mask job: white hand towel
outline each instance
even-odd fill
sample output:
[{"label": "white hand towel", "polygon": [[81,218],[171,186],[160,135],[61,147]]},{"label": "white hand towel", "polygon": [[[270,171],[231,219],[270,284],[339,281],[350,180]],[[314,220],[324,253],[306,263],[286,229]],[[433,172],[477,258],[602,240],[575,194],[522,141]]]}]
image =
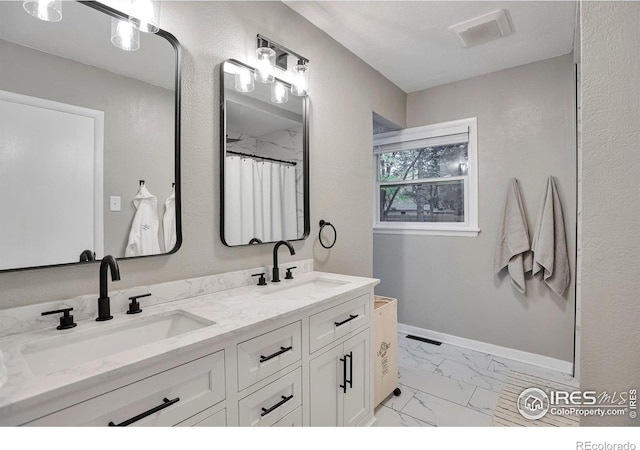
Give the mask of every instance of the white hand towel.
[{"label": "white hand towel", "polygon": [[8,378],[8,371],[4,363],[4,357],[2,352],[0,350],[0,389],[5,384]]},{"label": "white hand towel", "polygon": [[163,219],[163,224],[165,247],[165,252],[171,251],[174,247],[177,241],[176,226],[175,199],[175,187],[165,202],[165,211]]},{"label": "white hand towel", "polygon": [[141,185],[138,193],[133,200],[134,205],[137,210],[133,220],[127,246],[125,252],[126,257],[156,254],[160,253],[158,234],[159,222],[157,208],[157,198],[148,191],[145,185]]},{"label": "white hand towel", "polygon": [[546,283],[557,295],[562,296],[569,285],[571,278],[562,208],[554,179],[550,175],[543,197],[532,245],[534,257],[533,274],[540,274]]},{"label": "white hand towel", "polygon": [[500,222],[494,261],[494,270],[496,275],[507,266],[512,285],[521,293],[525,293],[525,273],[532,270],[532,256],[530,252],[530,239],[527,221],[517,181],[514,177],[510,181],[506,197],[502,218]]}]

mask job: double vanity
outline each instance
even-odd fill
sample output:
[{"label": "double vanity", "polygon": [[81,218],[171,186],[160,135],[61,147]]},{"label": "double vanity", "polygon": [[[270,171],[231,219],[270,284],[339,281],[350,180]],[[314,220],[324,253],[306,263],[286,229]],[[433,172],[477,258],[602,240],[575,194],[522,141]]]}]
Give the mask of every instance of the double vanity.
[{"label": "double vanity", "polygon": [[[364,426],[373,420],[372,360],[371,356],[373,295],[374,279],[315,272],[310,261],[298,262],[294,278],[259,287],[251,276],[257,269],[144,287],[152,296],[138,298],[141,313],[127,315],[127,295],[141,292],[139,288],[113,294],[113,321],[95,322],[92,309],[75,312],[84,316],[74,328],[58,330],[55,316],[31,322],[32,327],[48,327],[23,331],[0,338],[0,345],[8,370],[8,381],[0,390],[0,425],[75,426],[153,425],[158,426]],[[36,306],[0,311],[0,323],[36,310]],[[47,305],[36,305],[40,310],[86,302],[86,297]]]},{"label": "double vanity", "polygon": [[[372,358],[371,353],[374,279],[315,272],[309,259],[277,269],[277,250],[282,243],[294,254],[292,242],[310,236],[309,167],[309,101],[306,89],[286,81],[292,68],[303,74],[309,60],[258,34],[257,55],[278,55],[278,75],[261,79],[260,69],[232,59],[219,62],[220,113],[220,240],[229,247],[255,246],[255,256],[263,244],[274,244],[274,266],[108,292],[108,271],[115,282],[120,278],[117,261],[131,257],[170,257],[182,244],[180,141],[181,46],[170,32],[141,33],[135,49],[123,45],[124,33],[110,37],[103,30],[124,30],[140,19],[97,2],[64,2],[64,17],[52,24],[29,16],[20,2],[0,2],[0,13],[8,27],[0,47],[7,68],[0,79],[0,100],[8,111],[28,111],[4,126],[7,143],[0,139],[0,149],[20,148],[25,167],[10,165],[0,175],[0,186],[14,209],[7,209],[1,235],[14,237],[0,242],[0,273],[100,263],[100,293],[29,306],[0,309],[0,350],[9,375],[5,385],[0,378],[0,426],[90,425],[225,426],[364,426],[373,420]],[[16,193],[33,191],[18,183],[31,183],[35,163],[52,168],[38,178],[40,204],[27,208]],[[33,130],[56,122],[66,126],[55,128],[61,139],[42,131],[42,141],[32,142]],[[141,198],[148,201],[147,218],[137,220]],[[78,135],[87,138],[71,146],[67,138]],[[25,224],[43,224],[43,230],[27,228]],[[69,149],[78,147],[80,156],[67,154]],[[66,163],[83,160],[86,168]],[[86,43],[82,54],[76,42]],[[156,230],[157,223],[162,216],[162,230]],[[81,199],[77,193],[94,193]]]}]

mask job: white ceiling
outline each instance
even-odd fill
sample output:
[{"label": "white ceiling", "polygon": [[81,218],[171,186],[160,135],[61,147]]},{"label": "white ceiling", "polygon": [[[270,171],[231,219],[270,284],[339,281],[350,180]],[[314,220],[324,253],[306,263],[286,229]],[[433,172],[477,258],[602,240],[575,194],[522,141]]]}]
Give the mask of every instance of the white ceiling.
[{"label": "white ceiling", "polygon": [[[283,1],[289,6],[381,73],[407,93],[549,58],[572,52],[576,19],[576,0],[561,1],[318,1]],[[472,48],[461,48],[447,27],[498,9],[507,9],[516,33]]]}]

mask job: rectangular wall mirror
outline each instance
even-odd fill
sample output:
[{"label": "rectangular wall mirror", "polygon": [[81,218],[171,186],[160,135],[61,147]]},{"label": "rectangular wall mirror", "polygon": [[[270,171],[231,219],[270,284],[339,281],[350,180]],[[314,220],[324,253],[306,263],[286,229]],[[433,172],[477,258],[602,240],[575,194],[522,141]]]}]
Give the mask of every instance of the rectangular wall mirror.
[{"label": "rectangular wall mirror", "polygon": [[234,60],[227,60],[221,66],[221,239],[226,246],[236,246],[275,242],[281,240],[298,240],[307,238],[310,229],[309,208],[308,129],[308,98],[290,95],[290,84],[278,79],[272,85],[254,81],[254,68]]},{"label": "rectangular wall mirror", "polygon": [[63,2],[62,19],[56,22],[46,22],[26,13],[22,1],[2,1],[0,7],[0,176],[0,271],[61,265],[97,260],[108,254],[118,258],[147,256],[175,252],[181,244],[179,162],[180,48],[175,38],[161,29],[157,34],[139,33],[130,27],[126,15],[96,2]]}]

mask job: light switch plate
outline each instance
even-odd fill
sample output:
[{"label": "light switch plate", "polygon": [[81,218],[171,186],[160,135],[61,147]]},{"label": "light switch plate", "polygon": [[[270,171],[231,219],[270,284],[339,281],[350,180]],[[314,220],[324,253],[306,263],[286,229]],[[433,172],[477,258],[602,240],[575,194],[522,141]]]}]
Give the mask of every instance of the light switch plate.
[{"label": "light switch plate", "polygon": [[121,211],[121,197],[119,196],[111,196],[110,199],[110,211]]}]

